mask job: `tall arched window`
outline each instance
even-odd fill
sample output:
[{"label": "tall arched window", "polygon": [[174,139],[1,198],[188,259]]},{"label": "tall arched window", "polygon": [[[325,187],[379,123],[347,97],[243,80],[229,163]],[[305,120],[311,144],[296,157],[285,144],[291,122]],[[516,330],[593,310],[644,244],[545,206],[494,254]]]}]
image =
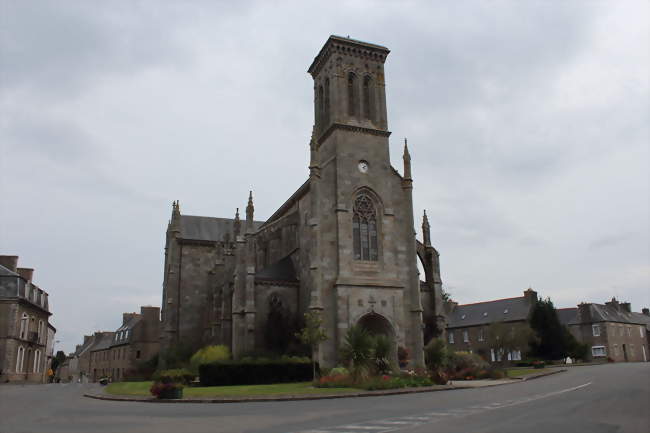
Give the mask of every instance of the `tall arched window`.
[{"label": "tall arched window", "polygon": [[318,87],[317,102],[317,106],[318,110],[317,115],[317,123],[322,124],[324,120],[324,115],[325,111],[324,106],[324,90],[322,85]]},{"label": "tall arched window", "polygon": [[378,261],[377,235],[377,220],[375,207],[371,198],[366,194],[361,193],[355,200],[353,211],[353,244],[355,260]]},{"label": "tall arched window", "polygon": [[357,112],[357,98],[356,81],[356,77],[354,73],[350,72],[348,75],[348,114],[351,116],[356,116]]},{"label": "tall arched window", "polygon": [[330,115],[330,82],[329,78],[326,78],[324,88],[324,101],[323,106],[324,114],[323,119],[324,117],[324,123],[327,124],[329,123]]},{"label": "tall arched window", "polygon": [[16,371],[17,373],[21,373],[23,369],[24,357],[24,349],[21,345],[18,349],[16,364]]},{"label": "tall arched window", "polygon": [[28,318],[27,314],[23,313],[21,318],[20,325],[20,329],[19,338],[21,339],[25,339],[27,338],[28,326]]},{"label": "tall arched window", "polygon": [[372,93],[372,80],[370,76],[365,76],[363,84],[363,113],[365,118],[370,120],[374,120],[374,111]]}]

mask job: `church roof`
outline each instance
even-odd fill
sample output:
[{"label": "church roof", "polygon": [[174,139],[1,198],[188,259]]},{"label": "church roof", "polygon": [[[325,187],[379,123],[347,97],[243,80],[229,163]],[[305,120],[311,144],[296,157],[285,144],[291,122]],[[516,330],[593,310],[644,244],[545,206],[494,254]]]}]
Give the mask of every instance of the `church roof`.
[{"label": "church roof", "polygon": [[[224,241],[227,233],[234,242],[234,219],[187,215],[180,215],[180,230],[181,228],[180,238],[188,240],[213,241]],[[254,229],[257,230],[264,222],[254,221]],[[245,230],[245,221],[241,221],[241,226],[242,234]]]},{"label": "church roof", "polygon": [[255,280],[271,281],[294,282],[298,282],[297,274],[293,262],[289,255],[279,261],[263,269],[255,275]]},{"label": "church roof", "polygon": [[449,317],[448,328],[456,328],[460,327],[484,325],[502,321],[516,321],[527,320],[530,312],[531,306],[529,300],[524,297],[514,297],[516,298],[499,299],[499,300],[462,305],[457,305]]}]

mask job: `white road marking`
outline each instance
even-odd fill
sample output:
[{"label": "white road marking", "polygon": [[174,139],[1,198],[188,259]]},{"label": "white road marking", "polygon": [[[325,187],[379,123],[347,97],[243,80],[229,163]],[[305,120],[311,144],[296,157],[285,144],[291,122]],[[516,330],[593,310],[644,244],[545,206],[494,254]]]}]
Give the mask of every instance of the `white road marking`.
[{"label": "white road marking", "polygon": [[444,412],[428,412],[423,414],[377,420],[370,420],[362,423],[328,427],[324,429],[299,431],[294,433],[386,433],[404,429],[410,427],[417,426],[438,421],[445,417],[457,417],[470,415],[514,406],[578,390],[586,387],[592,384],[592,381],[578,386],[548,393],[535,395],[517,400],[509,400],[502,402],[495,402],[487,405],[479,406],[471,406],[467,408],[450,409]]}]

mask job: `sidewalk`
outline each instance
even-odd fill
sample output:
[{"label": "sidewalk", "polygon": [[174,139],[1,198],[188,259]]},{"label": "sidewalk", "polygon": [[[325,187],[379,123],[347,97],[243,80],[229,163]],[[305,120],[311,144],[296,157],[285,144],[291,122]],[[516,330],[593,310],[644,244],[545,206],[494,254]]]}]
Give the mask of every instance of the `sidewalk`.
[{"label": "sidewalk", "polygon": [[495,380],[450,381],[448,385],[436,385],[428,387],[404,388],[390,390],[364,391],[346,393],[307,395],[287,395],[265,396],[235,397],[205,398],[165,399],[157,399],[153,397],[111,395],[103,393],[84,393],[85,397],[101,400],[116,401],[158,403],[233,403],[256,402],[285,401],[331,399],[359,397],[371,397],[422,393],[463,389],[470,389],[506,385],[567,371],[563,369],[554,369],[550,371],[545,371],[518,378]]}]

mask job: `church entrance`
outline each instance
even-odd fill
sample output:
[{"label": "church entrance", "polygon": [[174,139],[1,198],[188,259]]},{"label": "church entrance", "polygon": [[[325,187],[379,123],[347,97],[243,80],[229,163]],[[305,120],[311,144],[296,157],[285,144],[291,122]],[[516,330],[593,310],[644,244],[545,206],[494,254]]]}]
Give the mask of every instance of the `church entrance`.
[{"label": "church entrance", "polygon": [[391,324],[385,317],[377,313],[371,312],[363,316],[358,320],[357,325],[365,329],[370,335],[384,335],[388,337],[392,343],[391,358],[391,362],[397,363],[397,349],[395,333]]}]

